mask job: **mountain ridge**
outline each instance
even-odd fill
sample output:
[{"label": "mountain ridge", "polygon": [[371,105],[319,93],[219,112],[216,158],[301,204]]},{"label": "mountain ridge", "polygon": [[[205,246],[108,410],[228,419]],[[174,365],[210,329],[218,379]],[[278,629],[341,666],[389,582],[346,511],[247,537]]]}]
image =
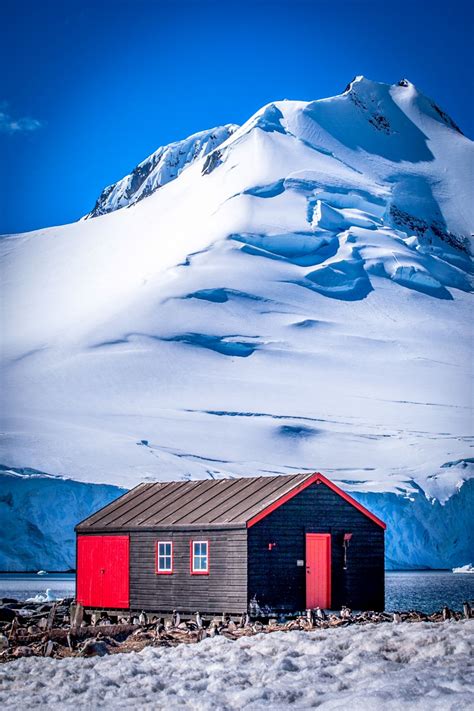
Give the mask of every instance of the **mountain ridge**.
[{"label": "mountain ridge", "polygon": [[234,124],[228,124],[195,133],[185,138],[160,147],[134,168],[132,172],[116,182],[104,188],[98,198],[92,211],[86,215],[84,219],[95,217],[129,206],[150,195],[156,190],[177,177],[192,162],[206,155],[227,139],[239,127]]}]

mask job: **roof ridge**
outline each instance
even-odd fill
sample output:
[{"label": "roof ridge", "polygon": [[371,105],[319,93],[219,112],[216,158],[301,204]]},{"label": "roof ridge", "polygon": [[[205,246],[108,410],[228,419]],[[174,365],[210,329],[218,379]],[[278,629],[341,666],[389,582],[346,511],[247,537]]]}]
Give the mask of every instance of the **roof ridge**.
[{"label": "roof ridge", "polygon": [[311,476],[315,473],[312,471],[307,472],[299,472],[295,474],[277,473],[269,475],[245,476],[227,476],[216,479],[175,479],[163,481],[152,481],[142,482],[128,491],[132,491],[143,484],[157,485],[159,486],[174,483],[196,484],[205,481],[212,483],[217,483],[225,481],[238,481],[242,480],[249,481],[262,479],[283,478],[292,478],[296,476]]}]

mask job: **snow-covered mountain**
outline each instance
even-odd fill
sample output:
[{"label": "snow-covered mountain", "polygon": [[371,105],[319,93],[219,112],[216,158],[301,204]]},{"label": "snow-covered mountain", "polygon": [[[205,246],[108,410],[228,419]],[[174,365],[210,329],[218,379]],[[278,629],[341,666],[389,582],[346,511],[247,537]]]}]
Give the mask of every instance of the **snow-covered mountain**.
[{"label": "snow-covered mountain", "polygon": [[104,188],[93,209],[86,218],[99,216],[121,208],[129,206],[150,195],[155,191],[175,178],[189,165],[194,161],[205,156],[230,137],[239,128],[234,123],[194,134],[186,139],[158,148],[153,154],[136,166],[132,172],[117,182]]},{"label": "snow-covered mountain", "polygon": [[[452,559],[460,523],[440,514],[426,530],[424,506],[440,507],[457,491],[467,511],[472,490],[462,484],[472,476],[471,440],[472,348],[469,337],[472,321],[473,145],[438,106],[405,80],[391,86],[357,77],[340,96],[311,102],[281,101],[265,106],[238,129],[228,126],[200,134],[160,151],[101,196],[90,216],[109,213],[60,227],[4,237],[0,242],[4,313],[3,381],[6,395],[1,463],[16,470],[26,467],[87,482],[100,482],[129,487],[147,478],[212,477],[319,470],[356,495],[372,497],[381,511],[389,500],[396,565],[424,564],[432,565],[470,562]],[[447,546],[436,549],[436,520]]]}]

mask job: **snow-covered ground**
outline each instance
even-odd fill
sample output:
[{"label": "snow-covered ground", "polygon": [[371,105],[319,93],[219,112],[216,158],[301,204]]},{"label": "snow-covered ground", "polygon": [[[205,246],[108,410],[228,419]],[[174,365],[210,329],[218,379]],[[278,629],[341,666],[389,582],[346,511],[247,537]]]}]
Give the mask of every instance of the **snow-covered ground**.
[{"label": "snow-covered ground", "polygon": [[474,684],[473,643],[474,621],[441,623],[386,624],[306,632],[275,633],[247,638],[234,642],[218,637],[193,645],[181,645],[175,648],[147,648],[140,653],[122,654],[99,658],[58,660],[39,658],[26,658],[0,667],[0,701],[2,708],[19,709],[94,709],[99,708],[170,709],[186,708],[195,711],[224,711],[228,709],[271,710],[320,708],[325,710],[348,709],[370,711],[409,709],[451,711],[472,710],[472,691]]},{"label": "snow-covered ground", "polygon": [[[313,102],[279,101],[262,108],[241,127],[220,127],[160,150],[100,199],[105,214],[68,225],[0,239],[3,317],[2,382],[4,393],[0,463],[18,470],[26,467],[83,481],[130,487],[143,480],[215,477],[320,470],[352,494],[399,494],[401,510],[407,500],[446,503],[472,475],[472,345],[467,335],[473,319],[470,236],[474,231],[472,189],[474,147],[437,105],[404,80],[392,86],[357,77],[342,95]],[[450,566],[465,563],[465,551],[453,560],[446,557],[459,539],[454,518],[452,529],[439,522],[446,543],[431,545],[428,532],[421,550]],[[412,532],[408,523],[400,538],[409,543]],[[422,516],[418,517],[419,541],[423,541]]]}]

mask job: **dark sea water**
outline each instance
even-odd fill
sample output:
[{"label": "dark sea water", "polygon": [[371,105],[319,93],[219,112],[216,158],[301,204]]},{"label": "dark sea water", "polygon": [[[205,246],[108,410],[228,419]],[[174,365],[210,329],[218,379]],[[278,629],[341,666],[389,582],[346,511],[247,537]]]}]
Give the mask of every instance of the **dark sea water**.
[{"label": "dark sea water", "polygon": [[73,597],[75,593],[75,574],[55,574],[40,575],[28,573],[23,574],[15,573],[0,573],[0,598],[5,597],[16,599],[22,601],[37,595],[46,595],[46,590],[50,589],[52,597],[56,598]]},{"label": "dark sea water", "polygon": [[[405,611],[416,609],[428,613],[439,610],[445,605],[455,610],[461,610],[463,601],[469,600],[474,608],[474,574],[454,574],[449,571],[392,571],[386,573],[386,584],[385,607],[388,611],[400,610]],[[38,595],[45,595],[48,588],[53,598],[73,597],[75,593],[75,574],[50,574],[43,576],[32,574],[0,574],[0,597],[8,597],[21,600]]]},{"label": "dark sea water", "polygon": [[454,610],[462,610],[462,602],[469,601],[474,607],[474,573],[455,574],[450,571],[395,571],[386,573],[385,609],[389,611],[397,611],[417,610],[428,613],[440,610],[445,605]]}]

